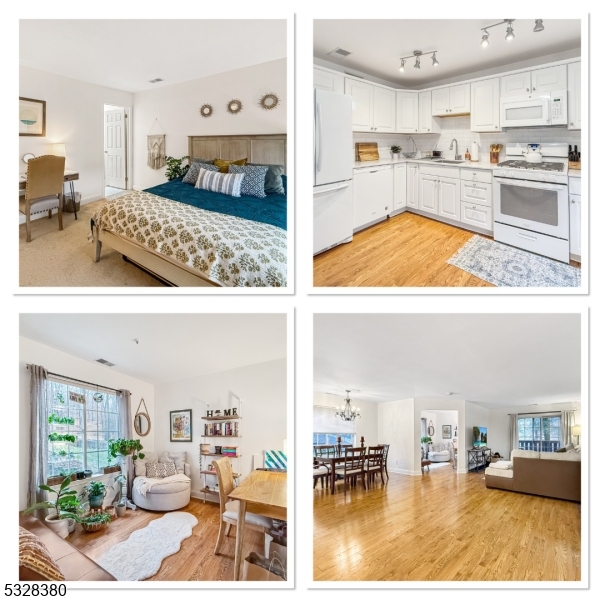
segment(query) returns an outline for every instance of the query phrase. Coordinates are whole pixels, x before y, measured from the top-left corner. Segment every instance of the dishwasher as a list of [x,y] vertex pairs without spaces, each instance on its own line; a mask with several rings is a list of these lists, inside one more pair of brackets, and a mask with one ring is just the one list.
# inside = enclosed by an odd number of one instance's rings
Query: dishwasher
[[354,173],[354,231],[362,228],[389,215],[393,209],[393,173],[391,164],[373,167],[355,168]]

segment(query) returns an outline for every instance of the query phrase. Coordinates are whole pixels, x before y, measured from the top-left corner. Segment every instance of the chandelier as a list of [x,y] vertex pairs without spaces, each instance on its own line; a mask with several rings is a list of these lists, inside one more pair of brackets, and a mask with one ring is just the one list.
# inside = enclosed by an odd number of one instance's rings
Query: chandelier
[[349,396],[350,390],[346,390],[347,396],[344,400],[345,404],[341,406],[336,407],[336,411],[335,415],[340,417],[343,421],[353,421],[356,417],[360,417],[360,408],[354,407],[351,404],[351,400]]

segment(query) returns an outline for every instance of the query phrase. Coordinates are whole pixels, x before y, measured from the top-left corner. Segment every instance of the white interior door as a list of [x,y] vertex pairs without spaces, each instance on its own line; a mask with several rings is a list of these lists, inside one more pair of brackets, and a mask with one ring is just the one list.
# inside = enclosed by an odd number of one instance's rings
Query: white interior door
[[105,163],[105,185],[123,189],[126,189],[126,178],[125,109],[121,107],[109,110],[104,112],[104,141]]

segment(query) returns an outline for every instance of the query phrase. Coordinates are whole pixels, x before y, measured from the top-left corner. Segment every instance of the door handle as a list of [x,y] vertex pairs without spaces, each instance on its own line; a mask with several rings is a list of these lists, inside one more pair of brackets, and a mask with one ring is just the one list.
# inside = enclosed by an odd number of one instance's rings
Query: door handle
[[320,104],[317,104],[317,126],[316,131],[318,135],[317,154],[317,171],[319,172],[321,169],[321,111]]
[[518,231],[517,236],[533,241],[537,241],[539,239],[536,237],[519,232]]
[[323,190],[313,191],[313,196],[320,195],[321,195],[348,188],[350,186],[347,184],[343,185],[341,185],[334,188],[326,189],[328,190]]

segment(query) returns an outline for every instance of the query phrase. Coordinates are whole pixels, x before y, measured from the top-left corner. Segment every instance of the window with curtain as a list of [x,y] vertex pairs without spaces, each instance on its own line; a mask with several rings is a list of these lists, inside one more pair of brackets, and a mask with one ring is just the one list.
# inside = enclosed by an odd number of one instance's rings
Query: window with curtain
[[561,416],[556,414],[550,414],[546,415],[533,415],[519,416],[517,421],[519,440],[519,449],[524,449],[545,452],[552,452],[558,449],[562,446],[561,437]]
[[[119,403],[115,393],[108,390],[70,384],[62,380],[51,378],[48,382],[48,477],[88,469],[95,474],[102,472],[104,466],[108,466],[108,440],[119,438]],[[94,400],[94,394],[102,394],[102,401],[98,402]]]
[[320,406],[313,406],[313,445],[337,445],[337,436],[341,437],[341,445],[350,444],[355,446],[356,434],[356,421],[345,421],[335,415],[336,409],[332,407]]

